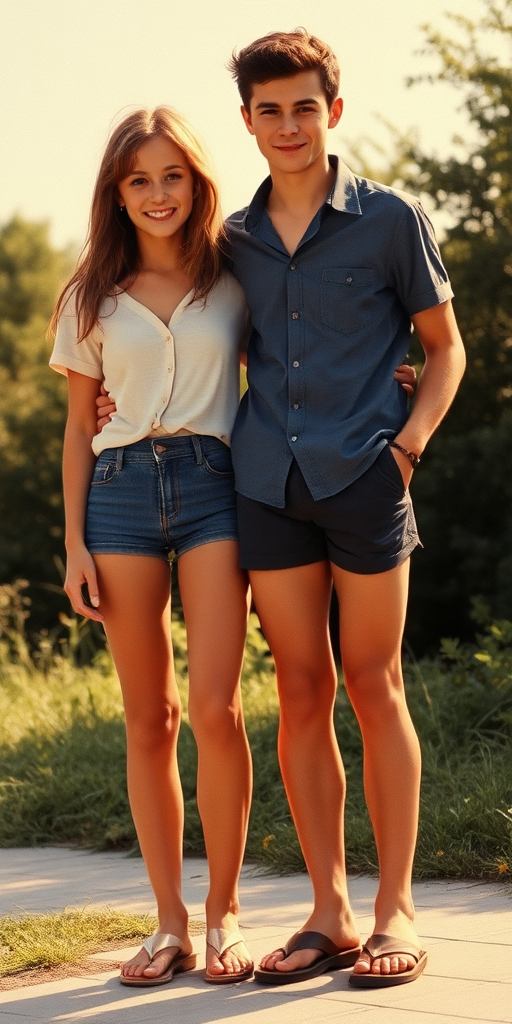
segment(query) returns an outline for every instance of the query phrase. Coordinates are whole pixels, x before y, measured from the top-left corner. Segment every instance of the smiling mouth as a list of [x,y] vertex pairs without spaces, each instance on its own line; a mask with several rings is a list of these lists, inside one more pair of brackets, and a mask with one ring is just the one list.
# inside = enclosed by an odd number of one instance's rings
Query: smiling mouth
[[145,215],[151,219],[158,220],[162,220],[170,218],[175,212],[175,208],[170,208],[160,211],[145,211]]

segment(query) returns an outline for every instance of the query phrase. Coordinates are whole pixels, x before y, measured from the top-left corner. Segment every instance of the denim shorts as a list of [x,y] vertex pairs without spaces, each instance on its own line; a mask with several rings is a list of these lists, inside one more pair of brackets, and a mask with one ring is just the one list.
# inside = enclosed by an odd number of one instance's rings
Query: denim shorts
[[88,495],[85,535],[86,546],[92,554],[111,553],[153,556],[168,561],[171,551],[178,556],[195,547],[218,540],[237,540],[236,503],[230,448],[215,437],[204,435],[181,435],[145,439],[126,446],[104,450],[97,459]]
[[387,444],[364,474],[345,489],[327,498],[314,501],[296,461],[292,462],[286,486],[285,509],[278,508],[238,495],[238,521],[240,540],[240,566],[248,570],[262,570],[292,568],[325,560],[353,573],[370,574],[388,571],[405,560],[420,542],[409,491],[405,488],[401,472]]

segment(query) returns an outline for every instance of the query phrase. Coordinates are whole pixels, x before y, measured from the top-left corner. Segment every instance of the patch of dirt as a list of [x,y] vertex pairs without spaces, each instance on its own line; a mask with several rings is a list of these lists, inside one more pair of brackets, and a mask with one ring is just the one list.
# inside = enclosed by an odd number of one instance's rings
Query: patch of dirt
[[60,980],[71,977],[89,976],[108,971],[120,970],[122,960],[100,960],[88,958],[78,964],[63,964],[58,966],[45,968],[35,968],[0,978],[0,991],[11,990]]

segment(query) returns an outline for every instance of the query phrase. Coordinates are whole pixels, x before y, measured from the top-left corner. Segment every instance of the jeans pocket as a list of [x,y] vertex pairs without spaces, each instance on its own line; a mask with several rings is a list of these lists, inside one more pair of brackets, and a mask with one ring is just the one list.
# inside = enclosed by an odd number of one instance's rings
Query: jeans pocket
[[90,485],[92,487],[103,485],[109,483],[119,471],[117,468],[116,460],[111,458],[112,457],[105,458],[100,455],[97,459]]

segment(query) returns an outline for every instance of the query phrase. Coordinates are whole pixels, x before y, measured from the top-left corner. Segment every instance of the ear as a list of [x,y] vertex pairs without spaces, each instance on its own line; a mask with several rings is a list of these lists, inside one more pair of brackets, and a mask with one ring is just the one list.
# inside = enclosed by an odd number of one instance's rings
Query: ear
[[246,108],[243,104],[240,109],[247,129],[251,135],[255,134],[252,123],[251,113]]
[[328,128],[332,128],[337,125],[342,115],[343,109],[343,99],[339,96],[334,102],[329,112]]

